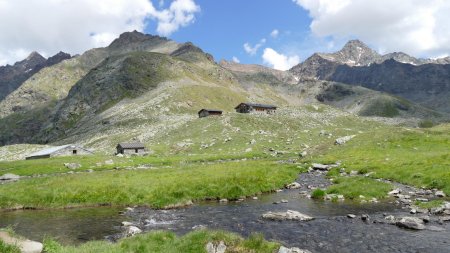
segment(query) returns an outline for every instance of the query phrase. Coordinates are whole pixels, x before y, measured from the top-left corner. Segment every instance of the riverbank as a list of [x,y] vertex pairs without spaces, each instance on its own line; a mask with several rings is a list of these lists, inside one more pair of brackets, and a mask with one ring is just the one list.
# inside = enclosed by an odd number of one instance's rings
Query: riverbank
[[53,208],[90,206],[99,204],[118,205],[144,205],[156,208],[172,207],[188,205],[194,201],[209,199],[237,199],[243,196],[251,196],[281,188],[287,183],[291,183],[302,169],[293,164],[281,164],[277,162],[268,160],[245,160],[240,160],[207,164],[181,164],[171,167],[140,170],[112,171],[103,171],[92,173],[68,174],[43,178],[32,178],[9,184],[0,186],[0,208],[4,209],[25,208]]
[[200,230],[191,232],[183,236],[177,236],[175,233],[166,231],[158,231],[135,236],[121,240],[117,243],[112,243],[101,241],[90,242],[77,247],[69,246],[63,246],[51,239],[44,241],[44,249],[49,253],[86,253],[90,252],[94,253],[115,253],[138,252],[153,252],[176,253],[180,252],[193,253],[203,252],[214,253],[220,251],[207,251],[207,244],[213,245],[212,248],[216,248],[222,243],[229,252],[243,253],[244,252],[272,253],[277,251],[280,247],[280,243],[266,241],[262,235],[258,234],[252,234],[249,238],[245,239],[238,235],[233,233],[221,231],[216,231]]

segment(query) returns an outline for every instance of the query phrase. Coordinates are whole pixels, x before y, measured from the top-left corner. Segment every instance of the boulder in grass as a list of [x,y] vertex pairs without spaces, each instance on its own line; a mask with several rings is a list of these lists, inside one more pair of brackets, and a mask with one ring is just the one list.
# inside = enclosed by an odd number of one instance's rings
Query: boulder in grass
[[312,166],[313,169],[316,170],[329,170],[331,167],[328,165],[321,164],[317,163],[313,163]]
[[15,181],[20,179],[20,176],[18,175],[13,174],[9,173],[5,174],[1,176],[0,175],[0,180],[7,181]]
[[7,244],[11,245],[15,245],[19,248],[22,253],[41,253],[43,250],[43,244],[39,242],[18,238],[13,237],[9,234],[6,232],[0,231],[0,240]]
[[354,135],[349,135],[351,136],[346,136],[338,138],[335,141],[335,145],[342,145],[349,141],[350,140],[356,136]]

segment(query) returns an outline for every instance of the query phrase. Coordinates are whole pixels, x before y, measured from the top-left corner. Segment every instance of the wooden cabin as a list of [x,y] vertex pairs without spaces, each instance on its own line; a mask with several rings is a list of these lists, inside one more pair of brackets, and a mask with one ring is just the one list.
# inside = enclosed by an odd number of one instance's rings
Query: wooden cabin
[[250,103],[242,103],[235,107],[236,112],[241,113],[264,113],[271,114],[275,112],[277,108],[276,106],[264,104]]
[[145,145],[139,142],[135,142],[133,143],[120,143],[116,146],[117,154],[141,154],[145,153]]
[[76,145],[71,144],[69,145],[57,146],[44,149],[37,152],[33,153],[26,157],[26,160],[37,159],[54,157],[61,156],[85,155],[92,155],[93,153],[92,151]]
[[199,118],[210,116],[221,116],[223,112],[221,110],[209,109],[202,109],[198,112]]

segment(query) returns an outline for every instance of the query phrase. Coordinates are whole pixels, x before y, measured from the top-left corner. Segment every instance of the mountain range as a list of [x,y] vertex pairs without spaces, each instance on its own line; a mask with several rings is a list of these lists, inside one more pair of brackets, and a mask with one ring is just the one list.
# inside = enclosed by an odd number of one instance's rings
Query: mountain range
[[20,143],[81,143],[97,149],[112,147],[118,142],[136,139],[144,141],[175,131],[197,117],[196,112],[202,108],[218,108],[230,113],[239,102],[253,102],[274,104],[284,108],[324,103],[356,115],[406,119],[412,124],[424,119],[438,122],[448,120],[450,89],[449,82],[450,58],[436,59],[417,59],[402,53],[381,55],[359,41],[349,41],[342,50],[332,54],[317,53],[288,71],[281,71],[258,65],[247,65],[224,61],[216,62],[212,56],[190,42],[178,43],[163,37],[147,35],[135,31],[123,33],[107,47],[92,49],[75,57],[62,53],[48,59],[34,53],[25,60],[14,65],[0,68],[0,145]]
[[341,50],[335,53],[329,54],[316,53],[301,63],[288,70],[295,76],[300,79],[300,83],[305,80],[325,80],[338,82],[368,88],[374,90],[383,92],[404,98],[423,106],[446,113],[450,113],[450,57],[435,59],[417,59],[404,53],[399,52],[382,55],[371,49],[359,40],[351,40]]

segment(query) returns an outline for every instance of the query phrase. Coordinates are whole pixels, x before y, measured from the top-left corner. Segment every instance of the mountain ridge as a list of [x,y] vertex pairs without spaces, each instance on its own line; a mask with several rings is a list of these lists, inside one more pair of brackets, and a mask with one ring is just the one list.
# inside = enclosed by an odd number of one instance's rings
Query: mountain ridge
[[[291,71],[280,71],[258,65],[248,65],[222,61],[217,64],[212,56],[190,42],[178,43],[159,36],[147,35],[134,31],[122,34],[107,47],[88,50],[83,54],[42,69],[30,78],[0,103],[0,143],[4,145],[15,143],[62,143],[79,141],[89,146],[100,147],[135,138],[146,140],[192,121],[200,108],[218,108],[231,112],[236,104],[243,102],[255,102],[275,104],[281,107],[300,106],[322,103],[359,115],[411,119],[412,125],[423,117],[440,118],[439,114],[410,102],[381,92],[332,81],[323,81],[331,78],[343,65],[352,68],[365,66],[350,66],[325,59],[320,53],[310,57],[310,65],[302,65],[316,77],[304,81]],[[354,40],[336,55],[338,60],[345,60],[348,55],[357,55],[353,59],[355,63],[367,63],[376,53]],[[367,67],[378,65],[374,63]]]
[[19,87],[29,78],[42,69],[46,67],[54,65],[64,60],[72,58],[69,54],[61,52],[47,59],[34,50],[28,57],[23,60],[17,62],[13,65],[0,66],[0,101],[4,99],[8,95],[14,91]]

